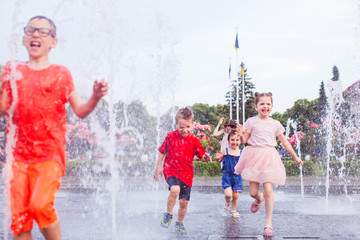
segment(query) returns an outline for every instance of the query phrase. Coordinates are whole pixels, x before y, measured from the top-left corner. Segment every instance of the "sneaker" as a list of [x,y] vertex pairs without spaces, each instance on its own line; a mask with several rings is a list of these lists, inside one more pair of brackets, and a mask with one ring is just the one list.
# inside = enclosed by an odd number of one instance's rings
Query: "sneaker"
[[167,228],[169,227],[172,219],[173,215],[172,215],[168,213],[164,213],[164,216],[162,220],[161,221],[160,225]]
[[175,226],[176,230],[180,233],[186,233],[186,230],[182,222],[176,222]]

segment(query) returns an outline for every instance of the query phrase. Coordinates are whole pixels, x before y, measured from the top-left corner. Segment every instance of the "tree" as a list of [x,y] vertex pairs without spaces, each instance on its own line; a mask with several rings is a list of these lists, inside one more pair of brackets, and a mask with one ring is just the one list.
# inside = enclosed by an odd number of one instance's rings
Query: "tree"
[[238,81],[239,99],[236,99],[236,80],[232,80],[232,93],[230,97],[230,92],[227,92],[225,96],[228,108],[229,106],[230,108],[230,98],[231,96],[232,108],[232,119],[236,119],[236,104],[238,100],[239,102],[239,119],[240,123],[243,122],[242,117],[242,79],[244,75],[244,81],[245,87],[244,85],[245,99],[245,119],[256,115],[257,113],[255,109],[254,108],[254,94],[253,90],[255,89],[255,84],[249,80],[251,80],[247,73],[248,68],[244,69],[243,73],[239,72],[238,75]]
[[289,109],[287,109],[283,115],[285,119],[289,119],[289,118],[295,121],[298,125],[305,126],[308,121],[313,122],[315,121],[317,114],[315,107],[317,103],[317,101],[316,100],[310,101],[306,99],[300,99],[295,102],[293,107]]
[[339,71],[336,65],[334,65],[332,70],[333,76],[334,77],[330,80],[334,81],[338,81],[339,79]]
[[324,82],[322,81],[320,86],[319,93],[319,97],[317,100],[317,104],[316,108],[317,112],[316,121],[317,123],[321,123],[323,118],[326,117],[326,112],[328,107],[327,96],[326,98],[325,87]]
[[194,121],[199,123],[202,124],[208,124],[212,126],[216,126],[218,122],[218,121],[221,117],[228,118],[228,109],[226,105],[223,105],[219,104],[215,106],[209,106],[208,104],[196,103],[190,107],[192,110],[194,114]]

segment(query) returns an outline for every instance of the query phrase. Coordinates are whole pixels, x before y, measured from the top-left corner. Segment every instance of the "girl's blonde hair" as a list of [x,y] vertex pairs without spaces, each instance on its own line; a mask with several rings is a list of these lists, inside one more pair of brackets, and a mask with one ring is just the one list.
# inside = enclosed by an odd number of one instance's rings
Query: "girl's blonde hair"
[[272,94],[271,92],[265,93],[263,93],[255,92],[255,105],[257,105],[258,101],[259,103],[260,98],[266,96],[266,97],[270,97],[272,105],[273,103]]

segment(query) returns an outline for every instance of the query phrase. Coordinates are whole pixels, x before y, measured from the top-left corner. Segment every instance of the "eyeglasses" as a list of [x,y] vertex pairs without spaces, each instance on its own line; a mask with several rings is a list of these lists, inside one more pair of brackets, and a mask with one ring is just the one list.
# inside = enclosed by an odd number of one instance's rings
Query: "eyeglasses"
[[32,36],[37,30],[39,34],[42,37],[46,37],[50,35],[53,37],[55,37],[55,36],[51,30],[46,28],[37,28],[29,26],[25,26],[27,27],[24,27],[24,31],[25,35],[30,36]]

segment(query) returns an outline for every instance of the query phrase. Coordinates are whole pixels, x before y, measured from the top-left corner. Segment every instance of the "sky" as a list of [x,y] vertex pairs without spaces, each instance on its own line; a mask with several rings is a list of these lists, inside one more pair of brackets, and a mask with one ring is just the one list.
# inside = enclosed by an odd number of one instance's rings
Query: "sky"
[[[10,1],[0,0],[2,8],[8,10],[0,15],[0,26],[2,30],[0,49],[0,64],[4,65],[9,60],[14,59],[27,60],[27,55],[21,41],[23,34],[22,30],[31,16],[44,15],[54,20],[58,30],[58,46],[50,52],[50,62],[67,66],[72,73],[76,89],[85,97],[90,97],[92,82],[97,78],[104,78],[109,82],[111,89],[107,99],[112,102],[121,100],[127,102],[137,99],[142,100],[152,114],[161,114],[173,105],[182,107],[198,103],[205,103],[210,105],[225,104],[225,95],[229,88],[229,63],[232,67],[231,79],[235,78],[235,68],[243,61],[250,77],[255,85],[255,91],[273,93],[274,105],[273,112],[283,112],[292,106],[297,99],[305,99],[312,100],[318,97],[321,82],[327,83],[332,78],[332,66],[337,65],[344,90],[360,79],[359,42],[359,22],[360,13],[358,0],[274,0],[270,1],[264,0],[245,1],[237,0],[187,0],[179,1],[157,0],[150,1],[110,0],[99,1],[73,0],[54,0],[50,1],[30,0],[20,0]],[[237,52],[234,47],[236,33],[238,33],[239,47]]]

